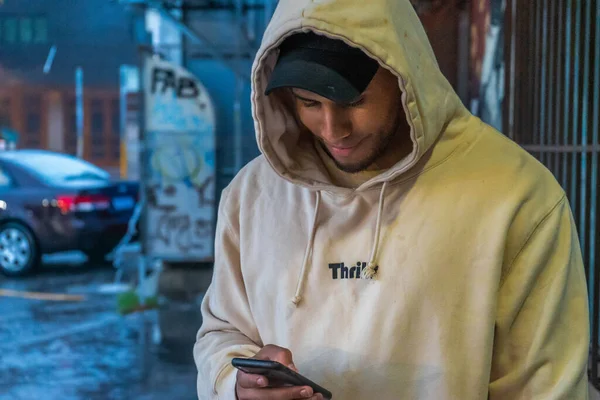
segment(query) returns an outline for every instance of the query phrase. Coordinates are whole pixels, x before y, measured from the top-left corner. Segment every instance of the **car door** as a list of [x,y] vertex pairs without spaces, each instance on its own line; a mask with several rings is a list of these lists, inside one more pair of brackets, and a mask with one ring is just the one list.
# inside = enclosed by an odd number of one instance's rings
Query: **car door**
[[0,159],[0,222],[9,220],[23,224],[33,232],[34,236],[39,238],[44,230],[43,221],[48,210],[43,201],[45,197],[44,188],[42,188],[26,174],[11,163]]
[[3,162],[0,162],[0,222],[17,218],[22,214],[22,206],[20,203],[16,183],[14,179]]

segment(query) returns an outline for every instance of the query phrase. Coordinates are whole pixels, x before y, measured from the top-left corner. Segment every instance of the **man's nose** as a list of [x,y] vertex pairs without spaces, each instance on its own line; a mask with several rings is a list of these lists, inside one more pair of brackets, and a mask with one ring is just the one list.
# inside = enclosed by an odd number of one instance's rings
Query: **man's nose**
[[324,111],[323,121],[321,129],[321,137],[327,142],[334,144],[347,137],[351,135],[351,125],[350,121],[342,110],[340,110],[333,108],[326,108]]

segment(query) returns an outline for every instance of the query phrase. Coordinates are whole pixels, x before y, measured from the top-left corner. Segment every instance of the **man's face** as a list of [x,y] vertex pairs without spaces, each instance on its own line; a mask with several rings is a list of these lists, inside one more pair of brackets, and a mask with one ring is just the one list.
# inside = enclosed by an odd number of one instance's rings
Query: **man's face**
[[[369,169],[386,168],[392,165],[383,165],[393,149],[399,126],[405,119],[401,104],[401,94],[396,76],[381,67],[367,88],[360,97],[350,104],[338,104],[314,93],[297,88],[291,89],[295,99],[295,107],[302,123],[319,141],[338,167],[345,172],[354,173]],[[393,165],[397,160],[391,160]]]

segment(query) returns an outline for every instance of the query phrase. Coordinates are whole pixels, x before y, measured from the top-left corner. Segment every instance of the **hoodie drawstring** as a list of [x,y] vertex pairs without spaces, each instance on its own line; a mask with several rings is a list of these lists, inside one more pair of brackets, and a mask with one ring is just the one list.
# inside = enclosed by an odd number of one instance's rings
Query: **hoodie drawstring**
[[306,277],[309,261],[310,256],[313,250],[315,236],[317,228],[317,221],[321,198],[321,194],[318,190],[316,193],[316,197],[314,213],[313,217],[312,226],[310,230],[310,234],[307,246],[305,251],[304,258],[296,290],[295,297],[291,300],[296,307],[300,303],[302,299],[302,295],[304,288]]
[[[305,251],[304,258],[294,298],[292,299],[292,303],[297,307],[301,301],[308,270],[309,259],[312,254],[317,227],[317,222],[321,198],[321,193],[317,191],[316,196],[315,206],[310,234],[307,246]],[[377,253],[379,245],[381,228],[381,221],[383,212],[385,191],[388,183],[384,181],[380,194],[377,217],[372,250],[369,262],[366,267],[362,272],[361,277],[364,279],[372,279],[376,276],[378,269],[376,261]]]
[[384,181],[380,194],[376,224],[373,242],[373,246],[370,258],[366,268],[362,270],[362,274],[361,275],[362,279],[373,279],[376,275],[378,271],[378,267],[376,264],[377,251],[379,246],[381,225],[381,220],[383,211],[385,191],[388,183]]

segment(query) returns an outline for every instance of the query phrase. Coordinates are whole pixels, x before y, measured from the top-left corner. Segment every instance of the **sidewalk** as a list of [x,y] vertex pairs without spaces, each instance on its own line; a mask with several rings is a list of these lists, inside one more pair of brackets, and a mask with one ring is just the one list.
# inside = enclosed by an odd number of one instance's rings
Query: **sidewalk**
[[[198,318],[191,317],[200,313],[197,304],[167,304],[157,310],[124,316],[117,314],[115,295],[102,290],[103,286],[113,282],[114,271],[104,268],[77,271],[67,267],[16,281],[4,281],[2,287],[23,291],[38,291],[83,296],[82,301],[46,301],[24,298],[2,298],[4,312],[0,317],[0,400],[27,400],[41,398],[52,400],[140,399],[145,400],[196,400],[196,369],[193,362],[192,349],[195,333],[200,323]],[[166,329],[162,342],[156,323],[166,319],[168,324],[177,325],[179,331]]]

